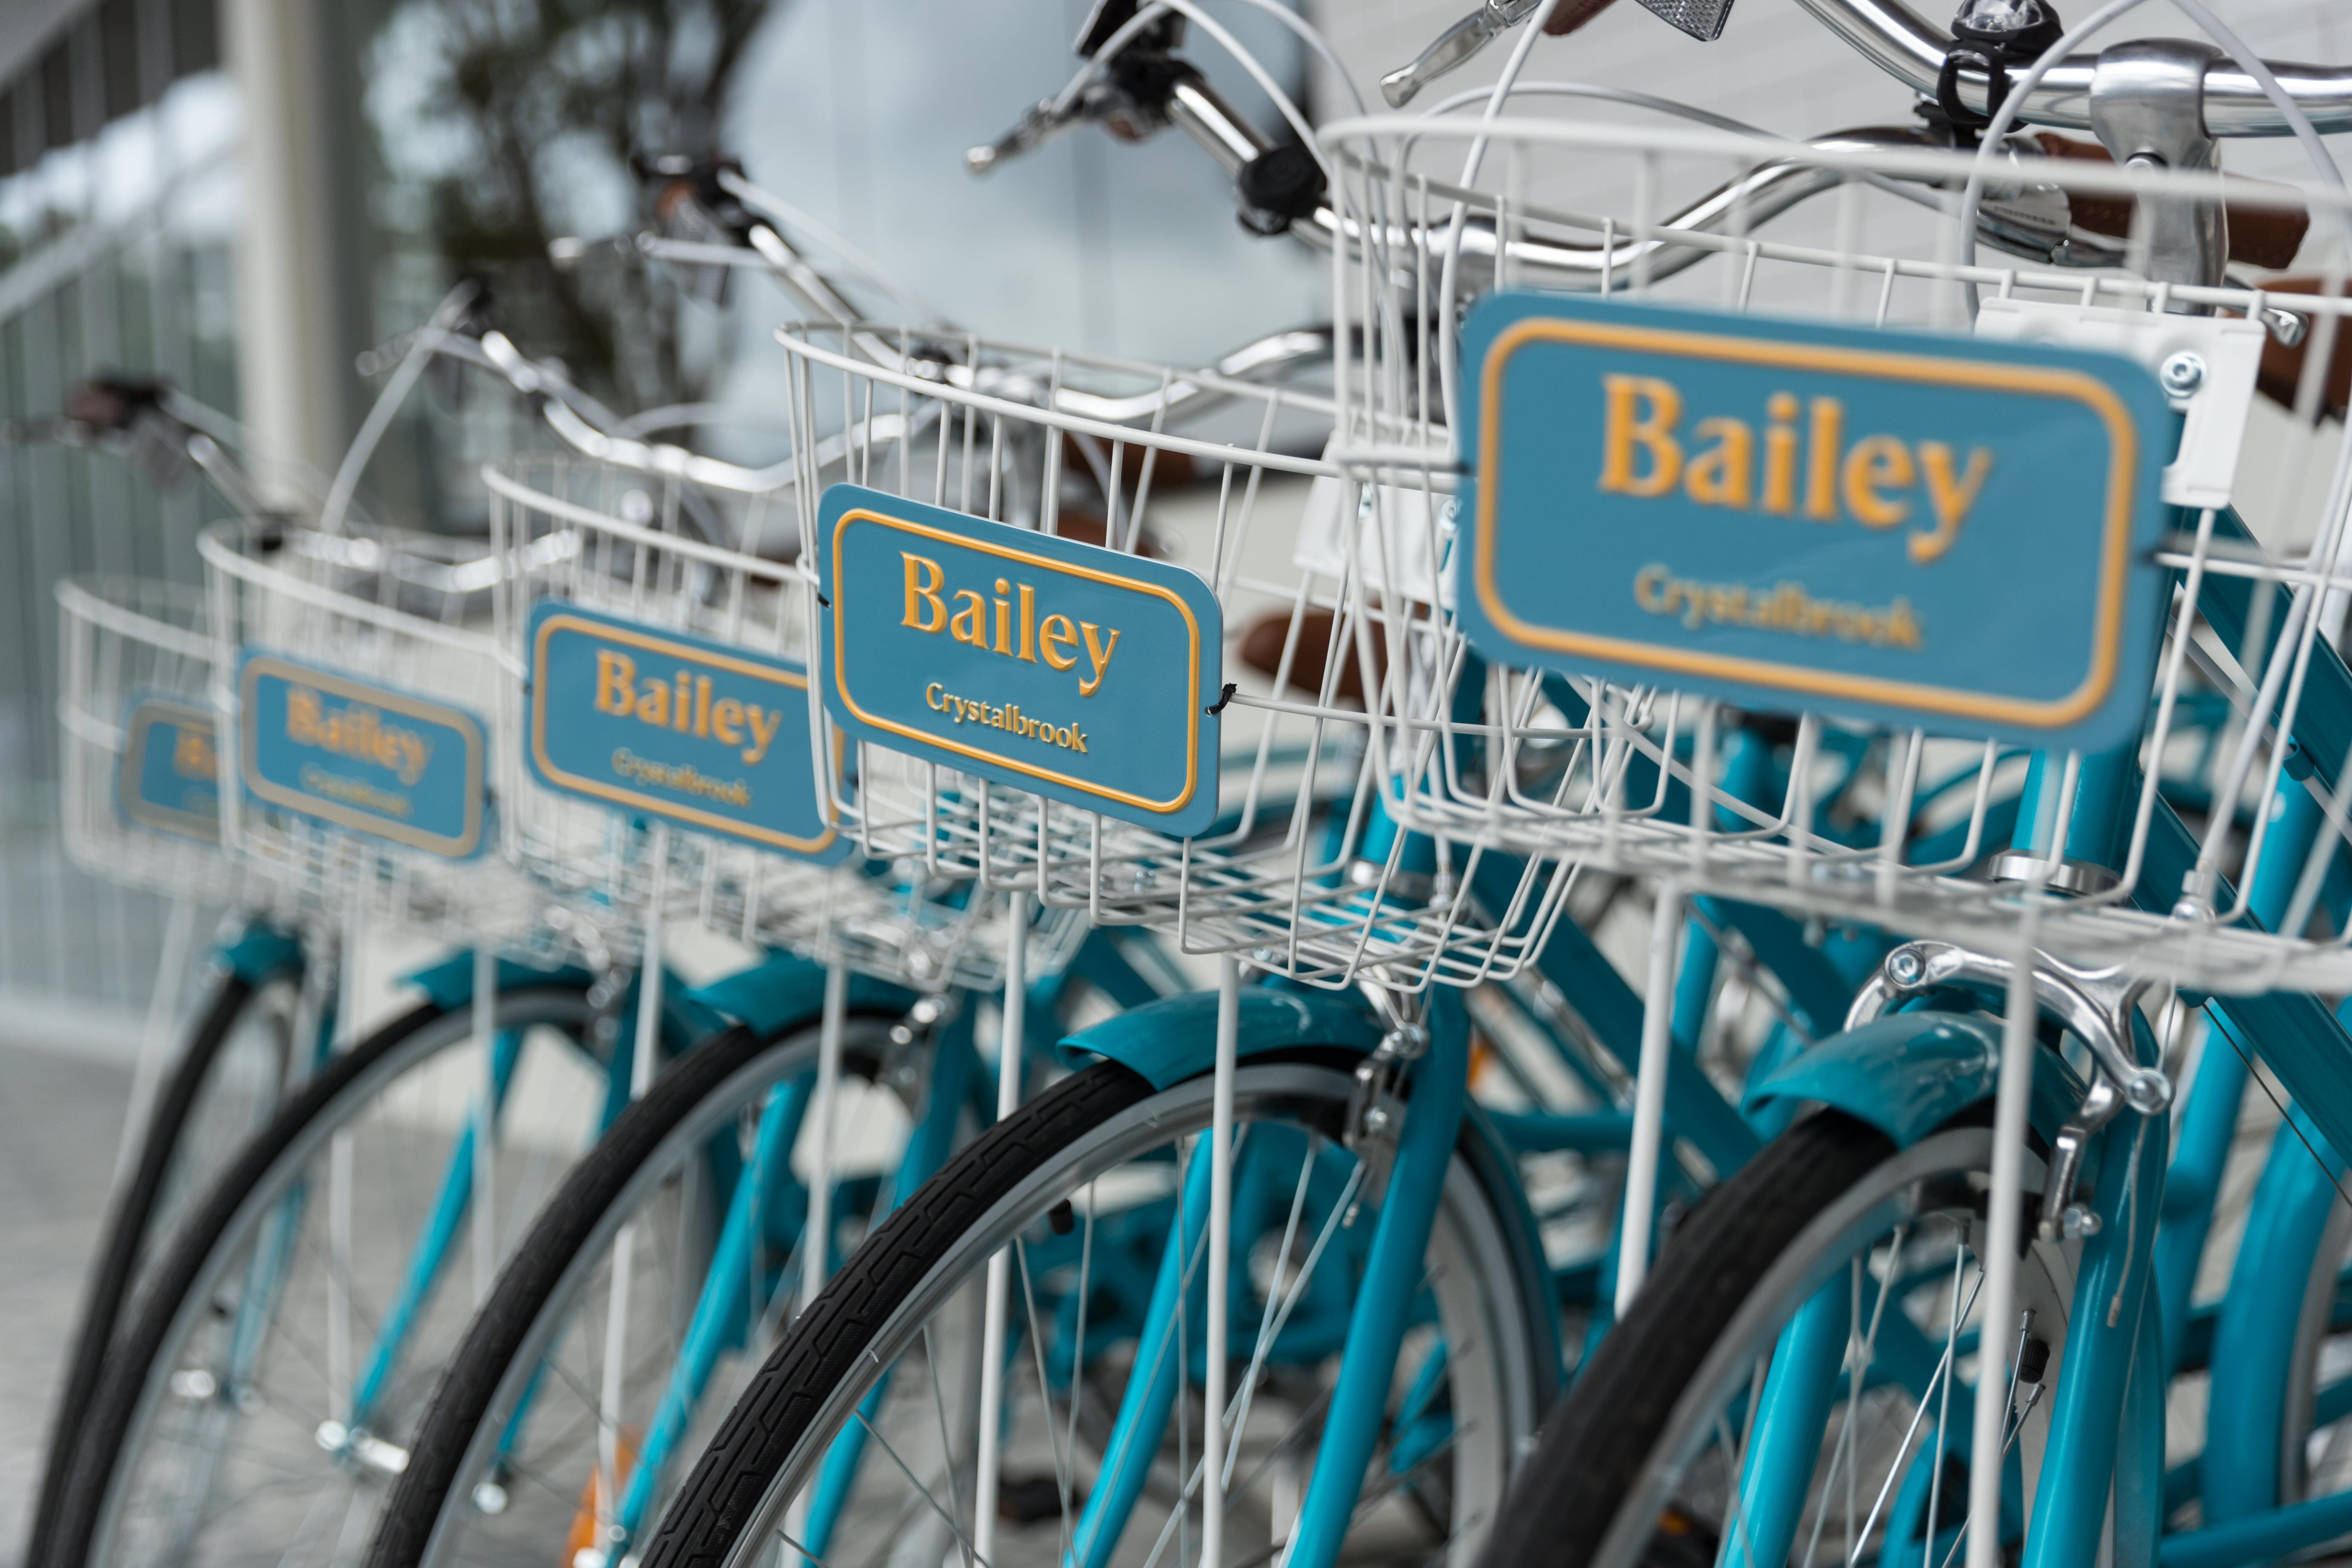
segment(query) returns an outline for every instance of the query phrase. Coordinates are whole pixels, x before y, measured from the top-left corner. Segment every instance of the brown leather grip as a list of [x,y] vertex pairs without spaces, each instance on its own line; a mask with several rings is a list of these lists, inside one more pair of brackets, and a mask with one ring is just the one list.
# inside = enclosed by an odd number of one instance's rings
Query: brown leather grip
[[[1317,700],[1329,655],[1335,618],[1332,611],[1309,607],[1299,617],[1299,635],[1291,665],[1290,689],[1312,700]],[[1271,679],[1279,668],[1283,650],[1289,635],[1290,613],[1278,611],[1267,615],[1252,624],[1242,638],[1238,655],[1244,665]],[[1351,652],[1344,655],[1334,697],[1339,704],[1362,706],[1363,700],[1360,662]],[[1374,643],[1375,662],[1385,671],[1385,643],[1377,637]]]
[[[2225,203],[2231,261],[2265,269],[2282,268],[2293,263],[2309,226],[2309,214],[2300,205],[2231,200]],[[2134,205],[2130,196],[2102,193],[2068,192],[2072,222],[2089,232],[2119,238],[2128,237]],[[2103,146],[2042,132],[2033,137],[2046,156],[2088,162],[2112,163]],[[2230,175],[2231,184],[2292,197],[2292,187]]]
[[[2290,347],[2266,336],[2257,379],[2257,391],[2282,405],[2293,409],[2307,355],[2316,345],[2325,327],[2324,318],[2313,317],[2302,343]],[[2338,321],[2322,387],[2321,413],[2343,418],[2352,399],[2352,321]],[[2318,294],[2325,288],[2321,279],[2302,277],[2265,280],[2262,286],[2266,293]],[[2347,287],[2339,285],[2338,293],[2347,291]]]
[[1546,22],[1544,32],[1549,36],[1558,37],[1571,34],[1587,24],[1613,4],[1613,0],[1563,0]]

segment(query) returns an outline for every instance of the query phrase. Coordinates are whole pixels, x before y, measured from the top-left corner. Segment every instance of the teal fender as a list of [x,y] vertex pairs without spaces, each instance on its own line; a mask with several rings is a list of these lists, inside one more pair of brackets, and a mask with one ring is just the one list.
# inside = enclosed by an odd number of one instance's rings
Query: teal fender
[[[1890,1015],[1824,1040],[1802,1051],[1748,1091],[1743,1109],[1751,1115],[1778,1102],[1811,1102],[1835,1109],[1881,1130],[1900,1147],[1908,1147],[1995,1092],[2003,1026],[1999,1019],[1951,1013],[1923,1011]],[[2084,1089],[2081,1080],[2054,1055],[2044,1050],[2035,1066],[2030,1121],[2046,1137],[2076,1110]]]
[[[471,1004],[475,977],[475,956],[469,950],[400,975],[401,982],[422,989],[434,1005],[447,1011]],[[501,992],[535,984],[590,984],[594,977],[576,965],[541,970],[503,957],[498,961],[495,984]]]
[[[784,951],[773,951],[760,962],[684,994],[686,1001],[742,1024],[764,1038],[821,1014],[826,973],[824,966]],[[900,1014],[910,1009],[918,999],[914,992],[854,973],[847,987],[848,1011]]]
[[[1213,1068],[1218,998],[1217,993],[1201,991],[1139,1006],[1063,1039],[1055,1049],[1065,1065],[1076,1069],[1098,1058],[1118,1062],[1147,1079],[1155,1089],[1163,1089]],[[1365,1054],[1377,1047],[1385,1033],[1378,1021],[1357,1003],[1335,994],[1246,987],[1240,991],[1238,1055],[1246,1058],[1299,1047],[1320,1046]]]
[[[1129,1068],[1160,1090],[1213,1070],[1218,994],[1203,991],[1139,1006],[1061,1040],[1056,1054],[1074,1070],[1106,1060]],[[1538,1406],[1547,1409],[1564,1376],[1555,1331],[1559,1308],[1557,1287],[1509,1148],[1474,1102],[1466,1107],[1458,1147],[1498,1205],[1531,1324],[1543,1327],[1530,1338],[1549,1361],[1542,1369],[1547,1386],[1538,1391]],[[1300,1047],[1318,1047],[1366,1055],[1380,1046],[1385,1029],[1360,1003],[1338,994],[1252,987],[1240,991],[1236,1056],[1243,1059]]]
[[249,922],[233,941],[221,943],[215,950],[215,962],[230,973],[256,990],[276,978],[299,974],[305,967],[305,956],[299,937],[260,921]]
[[[661,1033],[677,1048],[685,1048],[738,1020],[768,1036],[797,1018],[811,1018],[825,1002],[825,970],[781,952],[694,991],[670,984],[663,988]],[[459,952],[399,976],[446,1013],[473,1005],[473,953]],[[558,969],[540,969],[508,959],[499,959],[499,990],[506,992],[528,985],[593,985],[596,977],[572,963]],[[864,1006],[861,986],[874,991],[873,983],[853,983],[849,990],[849,1007]],[[896,1011],[913,1005],[911,995]]]

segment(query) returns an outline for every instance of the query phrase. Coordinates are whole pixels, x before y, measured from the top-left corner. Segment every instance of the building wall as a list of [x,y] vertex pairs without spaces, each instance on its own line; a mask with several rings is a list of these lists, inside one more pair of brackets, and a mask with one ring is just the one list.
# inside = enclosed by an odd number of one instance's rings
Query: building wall
[[199,581],[194,536],[209,510],[194,489],[159,493],[114,456],[68,448],[38,437],[73,384],[100,369],[162,376],[201,401],[233,413],[237,402],[232,246],[238,207],[236,98],[221,71],[212,0],[110,0],[71,10],[30,44],[16,36],[14,70],[0,70],[0,997],[36,994],[110,1007],[142,1006],[155,972],[163,914],[158,900],[87,878],[66,862],[56,838],[58,627],[52,588],[60,576],[94,571]]

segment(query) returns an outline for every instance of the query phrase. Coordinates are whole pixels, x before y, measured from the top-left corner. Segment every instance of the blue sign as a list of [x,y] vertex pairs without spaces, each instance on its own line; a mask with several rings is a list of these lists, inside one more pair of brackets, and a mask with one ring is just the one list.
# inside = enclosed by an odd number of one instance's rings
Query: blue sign
[[487,730],[475,715],[448,704],[257,651],[247,651],[240,664],[241,780],[245,792],[262,803],[387,840],[396,845],[453,858],[467,858],[485,848],[488,750]]
[[851,736],[1178,837],[1199,834],[1217,815],[1218,696],[1222,668],[1221,608],[1204,582],[1181,567],[979,519],[848,485],[833,485],[823,497],[817,555],[823,595],[821,667],[826,708]]
[[845,858],[853,846],[834,826],[812,761],[807,677],[801,667],[772,657],[550,600],[536,605],[529,625],[530,675],[527,756],[533,774],[551,788],[783,853],[831,863]]
[[210,710],[168,697],[147,695],[131,699],[123,722],[124,741],[116,794],[118,811],[131,824],[214,843],[220,837],[220,797],[215,721]]
[[1465,449],[1475,470],[1476,505],[1459,613],[1472,644],[1496,659],[1699,692],[1768,710],[1824,710],[1944,733],[2097,750],[2125,743],[2143,721],[2157,653],[2163,579],[2146,555],[2167,522],[2158,489],[2177,426],[2147,371],[2103,353],[1550,296],[1504,294],[1481,301],[1465,323]]

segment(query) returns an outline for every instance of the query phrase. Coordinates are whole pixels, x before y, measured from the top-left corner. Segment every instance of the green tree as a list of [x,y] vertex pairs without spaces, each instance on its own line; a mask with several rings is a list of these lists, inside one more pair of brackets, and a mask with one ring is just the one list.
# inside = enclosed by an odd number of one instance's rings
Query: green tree
[[446,153],[431,158],[425,206],[428,239],[453,274],[474,273],[489,283],[509,330],[530,353],[560,356],[582,384],[627,408],[694,396],[706,372],[684,362],[674,286],[662,272],[598,255],[567,268],[550,262],[548,241],[567,232],[583,182],[612,188],[627,179],[632,156],[663,152],[713,156],[723,104],[748,45],[769,11],[768,0],[401,0],[379,35],[425,42],[428,79],[408,126],[377,125],[381,137],[422,135]]

